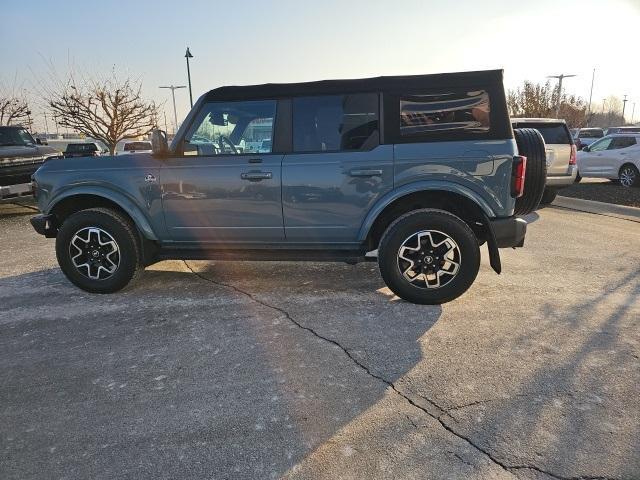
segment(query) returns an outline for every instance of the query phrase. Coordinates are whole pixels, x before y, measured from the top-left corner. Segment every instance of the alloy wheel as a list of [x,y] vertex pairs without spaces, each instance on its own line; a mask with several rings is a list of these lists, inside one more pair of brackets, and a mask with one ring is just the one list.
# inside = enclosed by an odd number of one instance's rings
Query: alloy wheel
[[637,173],[633,167],[628,166],[624,168],[620,171],[619,178],[620,183],[625,187],[629,187],[633,186],[635,182],[637,177]]
[[117,269],[120,263],[120,250],[118,245],[114,238],[106,231],[97,227],[86,227],[75,233],[70,242],[69,247],[69,252],[71,260],[76,269],[83,275],[93,280],[104,280],[112,276]]
[[413,234],[404,240],[398,251],[398,268],[405,279],[418,288],[431,289],[441,288],[450,283],[459,272],[461,263],[461,252],[457,243],[449,236],[441,231],[433,230],[425,230]]

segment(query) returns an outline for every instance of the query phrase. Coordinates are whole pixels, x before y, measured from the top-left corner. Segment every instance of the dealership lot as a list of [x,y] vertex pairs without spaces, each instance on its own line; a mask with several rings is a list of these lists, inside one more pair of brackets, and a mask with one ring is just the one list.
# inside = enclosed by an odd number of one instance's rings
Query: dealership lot
[[56,265],[53,241],[38,236],[28,224],[31,207],[0,204],[0,472],[2,478],[263,478],[286,476],[293,478],[523,478],[640,478],[640,222],[552,207],[533,214],[524,250],[502,250],[504,271],[499,277],[491,271],[485,255],[478,280],[462,298],[440,307],[417,306],[394,298],[382,282],[376,264],[165,262],[151,267],[142,281],[122,293],[106,296],[90,295],[70,285]]

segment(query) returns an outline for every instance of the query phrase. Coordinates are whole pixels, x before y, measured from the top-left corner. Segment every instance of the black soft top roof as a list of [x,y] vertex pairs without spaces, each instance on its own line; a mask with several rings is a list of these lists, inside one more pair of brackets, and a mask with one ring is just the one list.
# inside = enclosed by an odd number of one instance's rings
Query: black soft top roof
[[396,91],[437,88],[460,88],[499,84],[502,88],[503,76],[503,70],[480,71],[402,76],[384,76],[360,79],[328,80],[298,83],[278,84],[273,83],[247,86],[226,86],[209,91],[204,97],[210,101],[289,97],[294,96],[389,91]]

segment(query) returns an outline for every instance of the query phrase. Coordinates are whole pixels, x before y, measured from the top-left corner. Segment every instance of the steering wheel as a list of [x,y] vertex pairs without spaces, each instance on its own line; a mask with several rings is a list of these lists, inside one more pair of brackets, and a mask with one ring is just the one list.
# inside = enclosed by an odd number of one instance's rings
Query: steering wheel
[[236,147],[231,140],[227,137],[223,135],[220,135],[219,140],[219,145],[220,149],[224,152],[226,152],[226,147],[225,149],[224,143],[226,143],[230,148],[233,154],[237,154],[239,153]]

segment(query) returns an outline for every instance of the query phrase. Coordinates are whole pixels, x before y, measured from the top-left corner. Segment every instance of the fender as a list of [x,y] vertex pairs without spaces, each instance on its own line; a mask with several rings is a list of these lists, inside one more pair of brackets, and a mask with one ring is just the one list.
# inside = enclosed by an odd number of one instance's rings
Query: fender
[[133,198],[117,189],[98,185],[85,185],[72,185],[57,194],[49,200],[46,209],[46,213],[50,212],[53,207],[62,200],[69,197],[77,195],[92,195],[101,197],[116,204],[126,212],[133,220],[136,226],[145,238],[152,240],[158,239],[150,223]]
[[376,202],[367,215],[358,233],[358,241],[364,242],[376,219],[386,207],[403,196],[422,191],[434,191],[439,190],[458,194],[468,198],[476,203],[487,217],[494,217],[495,215],[492,209],[489,205],[482,197],[472,190],[462,185],[454,183],[436,180],[427,180],[406,184],[386,194]]

